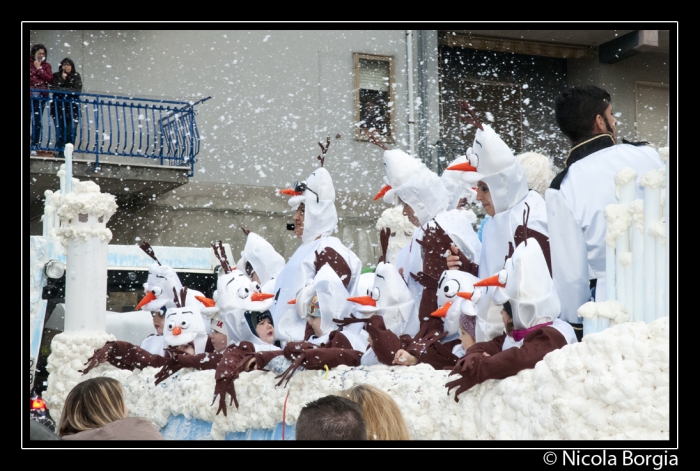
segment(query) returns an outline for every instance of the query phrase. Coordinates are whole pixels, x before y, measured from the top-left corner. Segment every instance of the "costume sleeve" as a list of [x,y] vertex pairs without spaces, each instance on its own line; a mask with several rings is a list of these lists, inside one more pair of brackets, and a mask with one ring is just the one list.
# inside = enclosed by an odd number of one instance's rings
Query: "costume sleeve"
[[222,358],[223,354],[215,352],[211,353],[207,352],[193,355],[181,354],[174,353],[165,363],[155,376],[155,386],[183,368],[192,368],[198,370],[202,370],[215,369]]
[[562,347],[567,344],[566,339],[557,329],[550,327],[544,327],[528,334],[524,339],[521,347],[513,347],[484,358],[481,351],[470,348],[465,356],[458,361],[450,375],[458,374],[462,377],[445,384],[449,391],[456,387],[455,399],[458,403],[458,395],[476,385],[490,379],[503,379],[515,375],[522,370],[532,368],[548,353]]
[[506,334],[502,334],[489,341],[478,342],[471,346],[466,352],[465,357],[467,353],[468,354],[477,352],[482,353],[487,353],[492,356],[502,351],[502,347],[506,337]]
[[562,306],[560,318],[570,323],[581,323],[583,319],[578,316],[578,308],[590,300],[590,286],[587,247],[581,225],[576,219],[570,206],[558,190],[550,188],[546,192],[546,201],[553,282]]
[[328,264],[336,273],[346,289],[347,289],[352,277],[352,271],[346,260],[333,248],[328,246],[323,248],[320,252],[316,252],[316,257],[314,264],[317,273],[323,265]]
[[157,367],[162,367],[165,363],[165,358],[159,355],[152,354],[145,350],[137,346],[125,341],[109,341],[101,348],[94,350],[93,356],[88,359],[87,366],[81,373],[86,374],[93,368],[105,362],[107,362],[120,369],[124,369],[132,371],[135,369],[142,369],[148,366]]

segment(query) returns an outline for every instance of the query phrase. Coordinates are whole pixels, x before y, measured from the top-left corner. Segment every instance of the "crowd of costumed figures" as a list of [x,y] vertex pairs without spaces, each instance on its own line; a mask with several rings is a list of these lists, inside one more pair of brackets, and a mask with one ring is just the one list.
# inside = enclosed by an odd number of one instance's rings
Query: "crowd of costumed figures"
[[[305,401],[298,398],[293,413],[286,393],[281,416],[228,429],[215,422],[244,406],[235,387],[248,375],[274,377],[274,389],[285,389],[301,372],[318,370],[317,382],[334,372],[375,371],[440,371],[445,394],[457,403],[478,384],[512,377],[536,367],[550,353],[581,345],[583,339],[624,323],[642,321],[647,324],[668,315],[668,257],[664,210],[667,149],[660,154],[651,147],[619,143],[597,153],[623,146],[632,155],[614,169],[594,154],[566,169],[571,174],[599,165],[594,199],[616,197],[617,203],[604,205],[601,214],[587,215],[574,195],[582,189],[562,181],[548,189],[553,174],[549,159],[533,152],[516,157],[491,126],[481,122],[465,102],[462,119],[477,129],[472,146],[439,177],[419,159],[370,138],[383,152],[384,186],[375,198],[390,204],[377,223],[381,253],[374,270],[363,273],[361,260],[334,235],[338,222],[332,177],[324,165],[331,141],[320,143],[319,165],[305,180],[278,192],[288,197],[300,246],[287,262],[262,235],[243,229],[246,244],[237,263],[227,258],[222,239],[210,244],[221,269],[212,299],[183,285],[174,269],[160,262],[155,249],[145,239],[139,246],[153,261],[138,309],[152,312],[155,332],[139,345],[104,335],[104,313],[106,252],[112,234],[105,225],[117,209],[113,198],[91,182],[79,182],[70,176],[70,147],[66,148],[65,191],[47,195],[45,230],[60,238],[65,247],[67,263],[65,332],[55,338],[48,368],[60,376],[57,353],[70,336],[90,337],[81,352],[89,351],[60,384],[50,381],[46,400],[59,411],[71,385],[95,374],[148,372],[139,380],[158,391],[186,372],[209,372],[205,390],[190,391],[204,399],[205,418],[225,431],[259,427],[273,428],[280,422],[291,423]],[[487,216],[480,225],[471,207],[480,204]],[[500,435],[473,431],[474,438]],[[598,281],[593,292],[589,282],[592,273]]]

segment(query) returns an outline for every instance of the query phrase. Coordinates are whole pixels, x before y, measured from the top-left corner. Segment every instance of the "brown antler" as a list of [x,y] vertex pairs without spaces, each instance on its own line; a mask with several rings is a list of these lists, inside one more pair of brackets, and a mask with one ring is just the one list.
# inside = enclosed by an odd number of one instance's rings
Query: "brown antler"
[[380,232],[380,245],[382,253],[380,257],[379,262],[388,263],[387,254],[389,242],[390,234],[391,236],[391,231],[390,227],[384,227]]
[[321,167],[325,166],[324,165],[325,157],[330,144],[330,136],[327,137],[327,142],[325,148],[321,142],[318,143],[321,149],[322,153],[322,154],[317,157],[321,162]]
[[527,245],[528,231],[527,223],[528,224],[530,212],[530,208],[527,202],[526,201],[525,206],[528,208],[523,210],[523,228],[525,243],[526,247]]
[[369,142],[383,149],[384,150],[389,150],[379,139],[376,131],[374,131],[369,135],[368,140]]
[[152,248],[149,243],[145,240],[138,246],[155,261],[160,265],[162,265],[161,264],[156,257]]
[[458,103],[462,110],[467,112],[470,116],[464,116],[457,112],[457,116],[468,124],[471,124],[483,131],[484,129],[481,122],[465,100],[459,100]]
[[215,256],[219,261],[226,275],[232,271],[228,262],[223,245],[221,240],[218,241],[218,248],[215,241],[210,243],[214,251]]
[[248,229],[243,228],[245,227],[240,227],[241,231],[242,230],[246,237],[248,236],[251,231]]
[[177,290],[174,286],[173,289],[174,296],[173,300],[176,306],[177,307],[179,308],[184,307],[180,304],[180,300],[178,298]]

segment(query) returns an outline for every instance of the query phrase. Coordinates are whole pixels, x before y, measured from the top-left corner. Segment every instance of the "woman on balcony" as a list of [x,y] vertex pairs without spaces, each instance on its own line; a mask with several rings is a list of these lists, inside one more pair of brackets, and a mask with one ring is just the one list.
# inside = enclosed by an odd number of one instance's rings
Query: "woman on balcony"
[[53,79],[52,88],[69,91],[73,93],[54,93],[51,109],[51,113],[56,127],[56,147],[59,153],[58,157],[64,157],[64,148],[66,143],[74,144],[79,118],[79,111],[78,94],[82,89],[82,82],[80,74],[76,71],[73,61],[69,58],[65,58],[60,62],[59,71],[53,74]]

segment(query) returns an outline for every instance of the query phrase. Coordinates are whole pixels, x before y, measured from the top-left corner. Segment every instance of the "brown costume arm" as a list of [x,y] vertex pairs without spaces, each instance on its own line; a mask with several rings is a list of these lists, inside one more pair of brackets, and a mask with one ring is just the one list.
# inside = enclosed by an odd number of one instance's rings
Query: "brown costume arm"
[[437,308],[437,296],[438,278],[422,271],[417,274],[410,274],[417,282],[423,286],[423,290],[419,306],[418,316],[421,330],[433,330],[442,331],[444,324],[442,318],[430,316]]
[[346,289],[351,281],[352,272],[346,260],[334,249],[330,247],[326,247],[320,252],[316,252],[316,257],[314,264],[317,273],[321,267],[327,263],[336,272]]
[[536,239],[541,248],[551,276],[552,275],[551,258],[549,239],[547,235],[533,229],[528,228],[524,225],[519,225],[516,229],[514,236],[515,245],[516,247],[522,242],[531,237]]
[[165,362],[165,358],[159,355],[149,353],[148,351],[130,343],[125,341],[109,341],[101,348],[94,350],[93,356],[89,358],[86,364],[88,366],[81,372],[86,375],[91,369],[100,364],[107,362],[118,368],[133,371],[133,368],[142,369],[148,366],[157,367],[161,367]]
[[270,361],[278,356],[283,355],[283,350],[275,350],[271,351],[256,352],[254,355],[255,359],[256,369],[264,369]]
[[465,355],[471,353],[480,352],[480,353],[484,352],[492,356],[502,351],[502,347],[504,342],[506,338],[506,334],[502,334],[489,341],[478,342],[473,345],[467,350]]
[[216,401],[217,396],[219,396],[219,407],[216,413],[218,415],[222,410],[225,417],[227,414],[225,399],[227,392],[231,397],[229,404],[234,403],[238,409],[238,403],[235,391],[234,382],[245,369],[246,363],[252,358],[254,358],[255,350],[253,345],[249,342],[242,342],[237,346],[232,344],[224,350],[222,357],[216,368],[215,377],[216,382],[212,404]]
[[205,353],[207,352],[194,355],[180,354],[175,353],[171,358],[168,358],[162,368],[155,374],[155,386],[178,371],[183,368],[193,368],[197,370],[202,370],[215,369],[222,358],[223,354],[218,352],[210,353]]
[[[372,341],[372,349],[380,362],[387,365],[392,365],[396,352],[403,347],[401,340],[395,333],[390,330],[386,329],[382,316],[375,314],[369,318],[366,329]],[[404,336],[409,338],[409,336]]]
[[460,250],[458,254],[461,265],[457,268],[461,271],[466,272],[478,277],[478,273],[479,265],[469,260],[464,253]]
[[456,365],[451,374],[460,374],[461,378],[447,383],[448,393],[454,388],[458,387],[454,400],[458,402],[458,395],[476,385],[490,379],[503,379],[515,375],[522,370],[532,368],[548,353],[562,347],[567,344],[566,339],[556,328],[546,327],[534,331],[526,336],[521,347],[514,347],[501,351],[494,355],[484,357],[482,352],[470,350]]
[[447,269],[445,254],[450,251],[450,246],[454,244],[450,237],[436,221],[433,221],[426,226],[422,239],[417,241],[423,248],[423,262],[422,271],[434,278],[438,279],[443,271]]

